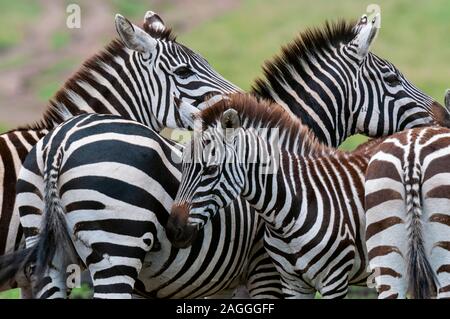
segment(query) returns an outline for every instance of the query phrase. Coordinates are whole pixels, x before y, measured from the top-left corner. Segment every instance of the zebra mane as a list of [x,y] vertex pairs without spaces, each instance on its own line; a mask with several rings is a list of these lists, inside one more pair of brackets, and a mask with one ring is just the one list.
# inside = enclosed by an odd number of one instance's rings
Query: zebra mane
[[336,22],[328,22],[327,20],[322,28],[309,28],[298,34],[296,38],[286,45],[282,46],[281,52],[270,60],[266,61],[263,67],[263,77],[256,79],[252,87],[252,92],[257,95],[272,100],[273,99],[270,93],[280,82],[284,82],[283,79],[292,79],[291,70],[293,68],[301,72],[304,68],[304,62],[312,61],[319,55],[333,47],[337,47],[340,43],[349,43],[356,35],[354,27],[357,23],[353,21],[340,20]]
[[[85,81],[89,82],[93,77],[91,70],[102,70],[101,63],[111,61],[114,57],[119,56],[124,57],[128,55],[127,48],[120,39],[116,38],[109,43],[104,49],[87,59],[75,74],[71,76],[49,101],[47,108],[40,121],[19,127],[13,130],[33,130],[52,129],[54,125],[63,122],[69,117],[80,114],[85,113],[81,110],[67,109],[71,105],[70,92],[75,91],[75,86],[78,81]],[[176,42],[176,37],[171,28],[159,29],[150,28],[144,24],[145,31],[153,37],[160,40],[165,41]]]
[[284,133],[292,140],[298,139],[302,147],[306,152],[323,153],[334,153],[339,151],[326,145],[319,141],[312,130],[301,122],[299,119],[292,116],[280,105],[267,100],[258,98],[250,94],[241,93],[237,93],[228,96],[228,98],[223,99],[200,112],[197,116],[202,122],[202,129],[205,130],[209,127],[215,127],[220,121],[223,112],[231,108],[237,111],[240,117],[241,123],[248,123],[251,127],[270,128],[278,128],[280,131],[280,135]]
[[67,119],[68,117],[84,113],[82,110],[72,110],[68,111],[67,106],[71,104],[69,95],[71,91],[75,91],[75,86],[78,81],[89,81],[93,76],[90,71],[101,68],[100,62],[110,61],[115,56],[127,54],[125,45],[123,43],[120,39],[114,39],[102,50],[86,60],[83,64],[64,84],[49,101],[47,108],[43,115],[42,119],[32,124],[25,125],[15,129],[23,130],[30,129],[37,130],[53,128],[53,125],[60,123]]

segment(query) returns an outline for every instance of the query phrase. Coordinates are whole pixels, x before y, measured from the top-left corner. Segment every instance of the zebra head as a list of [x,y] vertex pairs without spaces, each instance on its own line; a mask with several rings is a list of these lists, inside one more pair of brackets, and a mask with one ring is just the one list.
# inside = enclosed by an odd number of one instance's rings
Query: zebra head
[[342,46],[343,57],[350,61],[350,70],[354,70],[353,87],[354,92],[353,99],[356,131],[373,137],[387,135],[409,128],[432,124],[438,124],[446,126],[450,125],[450,115],[448,111],[430,97],[422,92],[410,82],[406,78],[392,63],[373,54],[369,50],[378,32],[380,25],[380,15],[376,14],[370,21],[365,14],[354,28],[355,37],[346,45]]
[[175,247],[182,248],[190,246],[207,221],[215,215],[219,209],[228,207],[241,193],[244,187],[244,166],[241,159],[243,154],[238,152],[243,141],[244,132],[240,127],[240,121],[237,112],[233,109],[229,109],[222,114],[218,127],[211,127],[204,131],[194,133],[194,138],[185,148],[183,152],[182,173],[181,183],[173,205],[169,219],[166,226],[166,235]]
[[192,113],[191,109],[185,110],[178,106],[185,105],[173,101],[182,101],[188,103],[196,108],[202,108],[208,99],[213,96],[235,92],[241,90],[225,79],[215,71],[203,57],[176,41],[170,30],[158,15],[150,11],[145,14],[143,29],[133,24],[129,20],[118,14],[115,19],[116,29],[129,55],[125,62],[126,66],[122,72],[134,83],[136,88],[133,93],[144,112],[149,112],[146,117],[150,117],[151,126],[157,130],[163,127],[176,128],[190,128],[190,123],[186,123],[183,119],[188,115]]

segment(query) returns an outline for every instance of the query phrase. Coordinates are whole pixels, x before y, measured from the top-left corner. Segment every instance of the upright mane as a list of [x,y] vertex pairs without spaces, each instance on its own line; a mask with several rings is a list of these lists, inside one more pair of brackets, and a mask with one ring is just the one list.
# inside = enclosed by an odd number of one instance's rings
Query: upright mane
[[298,119],[290,115],[284,108],[277,104],[266,100],[259,99],[251,94],[239,93],[235,93],[207,108],[202,111],[198,116],[202,120],[203,130],[205,130],[209,127],[214,126],[219,122],[223,112],[231,108],[237,111],[244,126],[266,128],[278,128],[280,131],[280,135],[284,133],[292,140],[298,139],[304,149],[316,153],[326,153],[335,152],[336,150],[327,146],[319,141],[311,130]]
[[340,20],[336,22],[326,22],[322,28],[309,28],[298,34],[296,38],[282,48],[280,53],[270,60],[266,61],[263,66],[263,77],[256,79],[251,91],[261,97],[272,100],[270,93],[273,83],[275,87],[280,79],[292,78],[290,68],[295,68],[300,74],[304,69],[304,65],[311,61],[317,56],[342,43],[349,43],[356,35],[354,27],[357,22],[351,21]]
[[[120,39],[116,38],[111,41],[106,47],[86,60],[82,65],[64,84],[55,94],[50,100],[41,120],[34,123],[22,126],[13,130],[26,130],[31,129],[36,130],[49,129],[53,128],[54,124],[63,122],[70,116],[74,116],[85,112],[75,107],[70,97],[70,92],[77,91],[76,87],[77,81],[83,81],[87,82],[94,81],[94,77],[90,71],[96,71],[100,73],[103,70],[101,66],[102,62],[107,64],[111,64],[111,62],[115,57],[120,56],[126,60],[129,55],[129,50]],[[164,41],[176,42],[176,37],[171,28],[159,29],[152,28],[144,24],[144,30],[154,38]]]

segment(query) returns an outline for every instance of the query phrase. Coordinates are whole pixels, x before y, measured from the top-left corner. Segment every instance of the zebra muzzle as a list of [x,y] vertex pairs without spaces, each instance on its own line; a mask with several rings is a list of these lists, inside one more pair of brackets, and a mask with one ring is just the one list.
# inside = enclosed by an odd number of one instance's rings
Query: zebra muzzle
[[189,214],[189,208],[185,205],[173,205],[170,216],[166,225],[166,234],[169,240],[175,248],[186,248],[191,246],[197,236],[199,230],[196,225],[188,224],[187,222]]

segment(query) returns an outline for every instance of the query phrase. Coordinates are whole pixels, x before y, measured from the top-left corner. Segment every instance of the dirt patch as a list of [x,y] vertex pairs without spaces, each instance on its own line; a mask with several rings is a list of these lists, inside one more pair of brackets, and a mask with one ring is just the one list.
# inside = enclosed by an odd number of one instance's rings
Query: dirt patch
[[[4,67],[0,71],[0,123],[12,128],[18,125],[32,122],[39,119],[46,106],[45,102],[38,95],[38,89],[50,83],[58,83],[57,87],[62,86],[64,82],[72,73],[76,71],[83,61],[100,50],[102,46],[115,36],[114,23],[114,15],[117,11],[112,5],[110,1],[90,0],[81,0],[77,1],[81,8],[81,29],[67,29],[66,24],[67,13],[64,2],[49,0],[38,0],[41,7],[41,13],[36,23],[31,23],[25,27],[26,38],[19,45],[0,53],[0,61],[8,61],[21,60],[20,66]],[[237,6],[238,0],[213,1],[203,0],[177,0],[171,1],[169,7],[164,0],[153,1],[148,9],[158,12],[168,25],[173,26],[177,33],[185,32],[206,21],[212,19]],[[53,42],[56,33],[67,33],[70,42],[61,48],[55,48]],[[50,71],[63,61],[75,61],[73,65],[65,66],[56,72]]]

